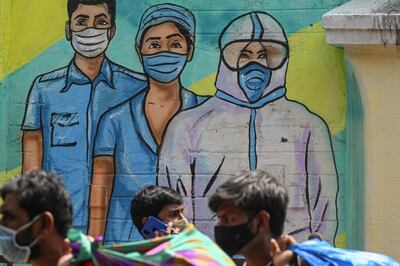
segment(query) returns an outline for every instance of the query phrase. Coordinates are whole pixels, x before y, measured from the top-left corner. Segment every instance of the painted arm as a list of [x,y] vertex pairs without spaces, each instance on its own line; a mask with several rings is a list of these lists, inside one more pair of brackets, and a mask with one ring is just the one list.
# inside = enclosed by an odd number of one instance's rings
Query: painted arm
[[22,172],[29,172],[29,171],[42,168],[43,156],[43,147],[42,122],[41,116],[43,103],[41,95],[41,90],[39,86],[40,75],[33,82],[28,95],[25,110],[24,118],[21,125],[21,128],[23,132],[22,141]]
[[42,169],[43,149],[42,141],[43,143],[42,134],[42,130],[34,130],[30,131],[24,130],[23,133],[23,155],[22,172],[27,172],[38,169]]
[[334,243],[338,226],[337,208],[338,186],[338,176],[333,151],[330,135],[327,125],[322,120],[319,125],[311,129],[307,145],[307,192],[307,198],[308,208],[310,215],[310,228],[311,232],[317,232],[321,234],[325,240]]
[[93,171],[92,182],[90,190],[89,231],[89,236],[104,236],[105,229],[108,210],[113,184],[113,183],[115,173],[114,156],[98,156],[94,158]]

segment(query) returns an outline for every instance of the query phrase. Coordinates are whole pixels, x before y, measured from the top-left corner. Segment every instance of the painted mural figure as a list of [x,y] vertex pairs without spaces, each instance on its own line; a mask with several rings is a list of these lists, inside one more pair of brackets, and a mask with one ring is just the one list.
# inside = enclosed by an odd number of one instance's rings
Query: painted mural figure
[[145,77],[129,70],[110,61],[105,54],[108,46],[114,35],[116,28],[115,22],[116,6],[115,0],[69,0],[67,5],[69,19],[66,23],[66,37],[76,52],[68,66],[50,72],[39,76],[33,82],[27,101],[25,116],[22,124],[23,136],[23,172],[42,167],[45,171],[56,171],[61,177],[72,197],[73,207],[73,226],[86,232],[88,223],[88,200],[92,161],[92,146],[97,126],[100,116],[112,107],[122,102],[144,88],[147,83]]
[[283,28],[270,14],[262,12],[253,12],[238,17],[226,26],[219,38],[221,57],[216,83],[217,94],[196,108],[182,112],[173,119],[167,131],[160,155],[158,181],[160,185],[166,185],[178,190],[185,196],[186,208],[191,208],[193,221],[199,229],[211,235],[214,226],[212,215],[207,207],[207,199],[221,183],[242,170],[251,169],[263,169],[281,177],[281,181],[287,186],[290,197],[289,209],[285,227],[286,232],[294,235],[299,240],[304,240],[312,232],[320,232],[328,241],[334,241],[338,227],[337,208],[338,179],[328,127],[322,118],[308,110],[303,104],[287,99],[285,83],[289,57],[288,41]]
[[[187,62],[191,60],[194,52],[195,30],[195,16],[188,10],[180,6],[171,4],[161,4],[149,8],[142,17],[136,39],[136,48],[148,79],[148,88],[106,113],[101,120],[95,142],[94,155],[94,173],[92,182],[90,216],[90,235],[104,235],[105,242],[122,242],[142,239],[132,223],[130,213],[130,202],[136,191],[146,185],[155,184],[156,180],[159,146],[163,140],[164,131],[172,117],[183,110],[196,106],[198,102],[196,95],[183,88],[180,81],[180,76]],[[106,201],[102,201],[105,192],[107,196]]]

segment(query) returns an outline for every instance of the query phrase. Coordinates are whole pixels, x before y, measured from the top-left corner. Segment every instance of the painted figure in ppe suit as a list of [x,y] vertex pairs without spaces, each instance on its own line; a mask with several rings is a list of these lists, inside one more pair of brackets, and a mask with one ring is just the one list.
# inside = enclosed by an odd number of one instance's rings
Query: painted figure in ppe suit
[[158,183],[178,190],[185,198],[186,208],[191,210],[193,221],[200,230],[212,236],[215,223],[207,206],[208,197],[228,178],[243,170],[263,169],[279,177],[281,182],[288,188],[290,201],[285,226],[285,232],[294,235],[299,241],[307,239],[309,234],[315,232],[321,233],[324,239],[334,243],[338,226],[337,207],[338,179],[329,130],[323,119],[310,111],[303,104],[286,99],[285,82],[289,56],[288,40],[282,27],[272,16],[264,12],[252,12],[234,19],[222,32],[219,41],[221,57],[216,83],[217,94],[196,108],[182,112],[172,121],[167,131],[160,154]]

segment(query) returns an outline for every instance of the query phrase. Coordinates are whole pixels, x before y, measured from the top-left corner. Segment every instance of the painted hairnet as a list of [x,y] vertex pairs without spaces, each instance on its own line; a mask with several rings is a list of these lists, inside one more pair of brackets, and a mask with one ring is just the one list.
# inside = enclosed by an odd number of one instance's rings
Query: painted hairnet
[[146,10],[141,19],[139,27],[136,38],[136,45],[140,46],[143,33],[150,27],[156,25],[166,22],[173,22],[178,24],[188,31],[193,41],[195,37],[195,18],[191,11],[181,6],[167,3],[153,6]]

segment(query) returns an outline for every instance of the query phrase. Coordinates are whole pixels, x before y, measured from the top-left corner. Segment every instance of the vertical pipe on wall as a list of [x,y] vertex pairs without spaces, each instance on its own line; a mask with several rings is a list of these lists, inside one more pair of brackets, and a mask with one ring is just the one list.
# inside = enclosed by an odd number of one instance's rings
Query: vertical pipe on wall
[[365,189],[364,178],[364,112],[362,99],[358,82],[354,73],[350,62],[346,59],[346,78],[347,102],[346,125],[347,131],[346,135],[347,151],[346,175],[345,184],[345,196],[348,202],[346,205],[347,237],[347,248],[364,250],[364,229],[365,225],[364,220],[364,193]]

